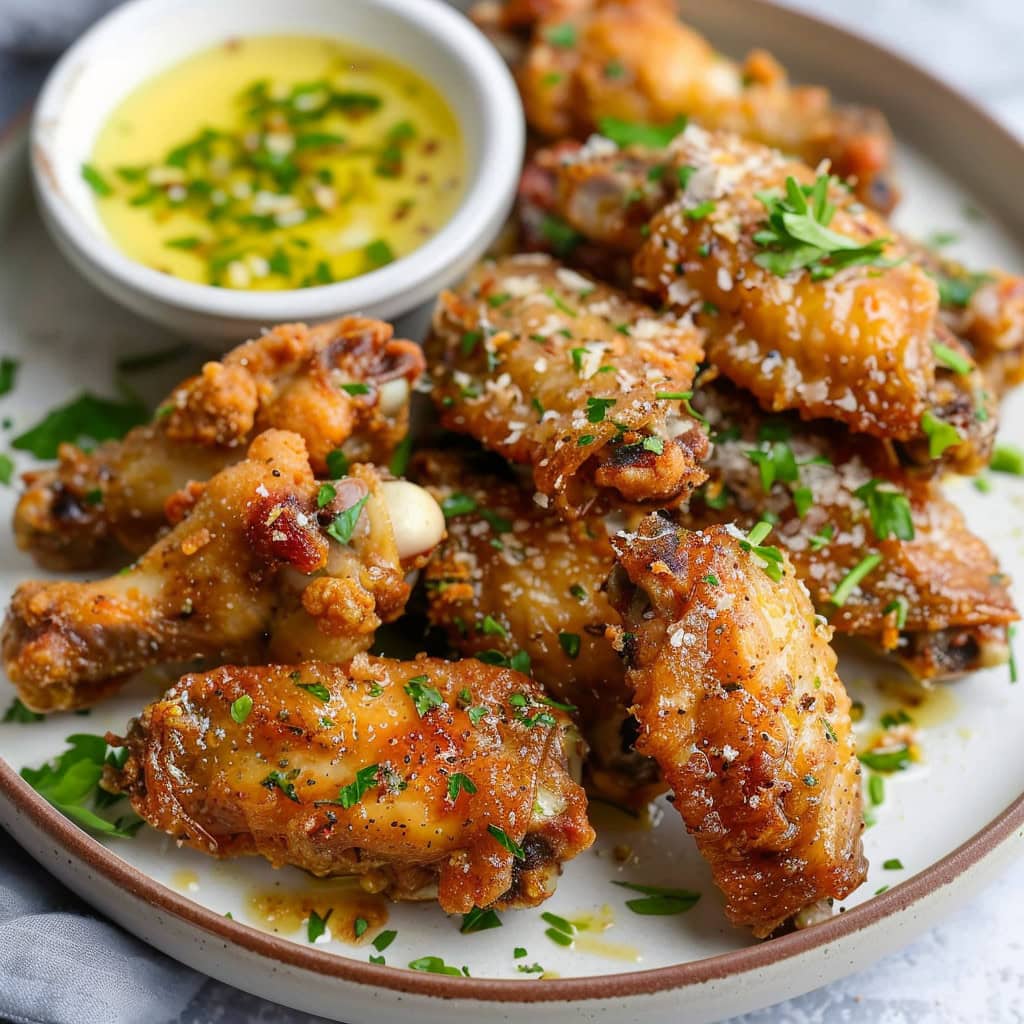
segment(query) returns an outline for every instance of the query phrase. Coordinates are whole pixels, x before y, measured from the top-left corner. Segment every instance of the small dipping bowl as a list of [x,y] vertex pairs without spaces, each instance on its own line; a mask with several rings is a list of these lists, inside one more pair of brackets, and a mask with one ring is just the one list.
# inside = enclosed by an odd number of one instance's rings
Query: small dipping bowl
[[[189,0],[131,0],[96,23],[63,56],[47,78],[32,121],[32,173],[42,215],[59,248],[89,281],[123,306],[175,332],[214,347],[258,335],[266,326],[289,321],[313,322],[354,312],[394,320],[422,305],[460,277],[478,260],[500,230],[513,202],[523,155],[525,130],[522,109],[512,77],[494,47],[462,14],[438,0]],[[102,128],[124,98],[145,82],[196,53],[235,38],[277,34],[322,36],[373,50],[417,72],[442,94],[460,125],[466,162],[463,198],[454,215],[417,249],[383,267],[338,283],[278,291],[241,291],[186,281],[147,267],[123,253],[101,223],[94,194],[81,176]]]

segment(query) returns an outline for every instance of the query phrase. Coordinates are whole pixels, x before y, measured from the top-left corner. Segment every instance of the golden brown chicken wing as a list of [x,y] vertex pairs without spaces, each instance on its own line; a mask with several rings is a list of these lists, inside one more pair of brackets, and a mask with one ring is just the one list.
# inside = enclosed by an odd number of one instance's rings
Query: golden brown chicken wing
[[678,20],[673,0],[515,0],[503,7],[491,2],[476,5],[477,22],[496,35],[517,33],[523,42],[503,46],[513,62],[531,129],[549,138],[573,137],[584,139],[608,120],[663,124],[688,116],[706,128],[726,130],[799,156],[813,167],[827,159],[840,177],[851,178],[862,201],[887,212],[897,200],[890,164],[893,138],[884,117],[878,110],[836,105],[823,87],[791,86],[784,70],[766,51],[753,50],[740,65],[719,53],[704,38]]
[[124,768],[108,770],[107,787],[129,794],[135,810],[154,827],[199,850],[220,857],[259,853],[276,866],[290,863],[317,875],[358,875],[369,890],[405,900],[437,898],[445,912],[466,912],[475,907],[534,906],[552,894],[561,865],[593,842],[583,791],[570,778],[570,763],[578,760],[576,730],[564,713],[547,705],[538,685],[518,673],[472,661],[453,663],[425,658],[404,662],[359,655],[345,668],[318,662],[258,668],[224,667],[202,675],[186,675],[132,724],[126,739],[108,738],[129,749]]
[[159,408],[154,422],[132,430],[123,440],[109,442],[88,453],[70,444],[61,445],[57,468],[25,474],[27,488],[16,509],[14,526],[17,543],[44,567],[56,570],[95,568],[119,548],[136,555],[148,548],[166,527],[165,504],[172,495],[192,481],[202,481],[242,458],[249,442],[266,428],[293,429],[305,439],[315,474],[327,475],[329,454],[339,448],[347,461],[384,463],[408,430],[408,399],[424,365],[420,349],[411,342],[393,339],[390,324],[359,317],[347,317],[312,329],[302,324],[283,325],[229,352],[220,362],[207,362],[199,375],[180,384]]
[[538,508],[527,489],[500,459],[470,450],[417,452],[410,472],[446,509],[448,535],[424,570],[429,622],[443,629],[450,646],[459,654],[512,664],[534,677],[551,697],[569,707],[587,743],[587,785],[621,805],[642,806],[664,789],[653,762],[634,752],[635,725],[626,710],[630,701],[621,660],[606,636],[609,625],[618,625],[620,616],[609,606],[603,587],[614,561],[605,518],[594,514],[567,524],[552,511]]
[[266,431],[251,444],[248,457],[180,495],[174,512],[179,523],[130,568],[102,581],[88,583],[32,581],[20,584],[13,597],[1,638],[5,668],[25,704],[41,712],[87,706],[119,686],[127,675],[148,666],[196,658],[219,662],[275,659],[284,662],[316,657],[339,662],[369,647],[377,626],[400,615],[410,592],[404,574],[420,563],[443,535],[443,519],[434,502],[419,488],[403,481],[384,482],[370,466],[355,465],[350,476],[326,485],[317,482],[302,437],[283,431]]
[[748,530],[764,517],[775,523],[774,540],[784,549],[820,611],[828,616],[837,632],[858,636],[896,657],[919,679],[948,678],[1008,660],[1007,628],[1018,616],[998,562],[983,540],[971,533],[958,509],[945,498],[934,480],[901,467],[890,446],[825,423],[805,424],[793,417],[759,416],[747,397],[723,384],[698,389],[693,406],[709,419],[715,448],[708,462],[709,482],[676,518],[690,528],[733,522]]
[[637,748],[655,759],[675,795],[675,804],[724,894],[729,919],[762,937],[819,900],[844,898],[865,880],[866,866],[861,847],[862,817],[860,769],[851,732],[850,701],[836,673],[836,657],[829,645],[831,630],[818,617],[785,555],[722,526],[689,533],[655,513],[644,519],[637,532],[613,537],[619,567],[609,582],[610,599],[624,617],[620,645],[628,660],[627,683],[635,693],[633,711],[640,724]]
[[709,133],[691,126],[663,150],[630,149],[622,153],[609,141],[599,139],[573,154],[538,156],[538,167],[524,179],[527,233],[542,244],[553,233],[538,205],[558,214],[564,227],[613,252],[633,253],[633,283],[679,312],[692,312],[706,331],[707,359],[727,377],[752,392],[766,410],[797,409],[804,417],[836,419],[854,430],[901,441],[917,461],[943,459],[964,471],[976,471],[987,462],[995,430],[994,406],[974,363],[939,316],[939,292],[931,277],[881,218],[860,206],[834,181],[772,151],[727,133]]
[[478,267],[457,291],[443,293],[435,313],[433,334],[428,346],[434,382],[433,394],[443,427],[473,436],[491,450],[531,467],[538,503],[571,518],[583,514],[597,499],[668,504],[684,499],[704,477],[699,465],[708,443],[697,421],[682,409],[703,349],[689,316],[662,315],[540,255],[510,258]]

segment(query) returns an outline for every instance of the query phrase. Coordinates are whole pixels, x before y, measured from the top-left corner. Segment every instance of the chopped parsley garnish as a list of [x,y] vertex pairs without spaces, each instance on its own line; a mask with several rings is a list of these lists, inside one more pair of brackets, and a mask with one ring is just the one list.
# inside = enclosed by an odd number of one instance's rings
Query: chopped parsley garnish
[[60,444],[66,442],[84,444],[122,438],[131,428],[146,422],[150,417],[146,407],[135,399],[122,401],[97,397],[89,393],[85,393],[65,404],[50,411],[40,422],[11,441],[12,447],[32,453],[37,458],[46,460],[55,458]]
[[520,959],[525,958],[528,954],[527,948],[522,947],[515,947],[513,951],[513,955],[514,959]]
[[386,265],[394,261],[395,257],[394,252],[389,244],[383,239],[376,239],[367,245],[364,250],[367,261],[373,269],[377,269]]
[[329,702],[331,695],[327,687],[322,683],[317,682],[311,683],[294,682],[297,687],[307,692],[321,702],[325,703]]
[[932,274],[938,288],[940,301],[943,306],[963,308],[967,306],[975,293],[981,285],[993,280],[990,275],[983,273],[970,273],[958,276],[940,274]]
[[573,251],[583,240],[583,236],[577,231],[561,219],[549,214],[544,216],[540,226],[540,231],[545,240],[550,244],[552,252],[556,255],[564,258],[570,255]]
[[428,676],[422,675],[409,679],[404,687],[405,691],[412,699],[419,717],[423,716],[433,709],[444,706],[444,699],[437,689],[430,686]]
[[314,944],[325,932],[327,923],[333,912],[333,908],[330,908],[322,918],[315,910],[311,911],[307,923],[307,941]]
[[793,489],[792,496],[795,509],[799,518],[804,518],[814,503],[813,493],[809,487],[801,486]]
[[491,823],[487,829],[489,834],[497,841],[499,845],[512,854],[515,860],[525,861],[525,852],[522,847],[517,843],[500,827]]
[[12,702],[4,712],[2,720],[5,723],[29,723],[38,722],[44,720],[45,715],[34,712],[25,706],[19,698],[14,698]]
[[557,944],[568,947],[572,945],[575,933],[575,926],[567,920],[551,912],[543,912],[540,917],[551,926],[545,930],[545,935]]
[[[700,220],[705,218],[711,214],[716,208],[716,203],[711,200],[707,200],[690,209],[684,210],[684,215],[687,219],[694,220]],[[712,310],[704,310],[707,312],[717,312],[717,308]]]
[[841,608],[859,585],[883,560],[883,556],[876,552],[866,556],[844,576],[833,592],[830,599],[833,604]]
[[709,573],[704,577],[704,581],[709,585],[714,586],[719,586],[720,582],[719,578],[714,573]]
[[6,395],[12,391],[14,387],[18,370],[20,365],[18,360],[8,356],[4,356],[0,358],[0,396]]
[[754,242],[768,250],[755,255],[755,263],[777,275],[782,276],[807,267],[813,280],[824,279],[847,267],[862,265],[883,266],[890,265],[884,258],[884,248],[889,239],[882,238],[863,243],[828,228],[836,209],[828,200],[828,189],[832,178],[827,175],[820,175],[813,186],[801,186],[792,175],[786,178],[784,198],[773,192],[757,192],[757,198],[765,206],[768,215],[766,225],[754,235]]
[[487,297],[487,303],[492,308],[498,308],[508,302],[511,297],[511,294],[507,292],[499,292],[491,295]]
[[939,418],[930,410],[926,410],[922,415],[921,426],[928,440],[930,458],[937,459],[950,447],[959,444],[962,439],[955,427]]
[[973,364],[967,356],[934,339],[931,346],[937,362],[958,375],[968,375],[973,368]]
[[581,643],[580,636],[573,633],[559,632],[559,643],[564,653],[571,659],[576,659],[580,652]]
[[322,508],[331,503],[334,499],[336,495],[336,489],[331,483],[322,483],[318,491],[317,498],[317,507]]
[[651,435],[644,438],[642,442],[642,449],[658,455],[662,454],[664,450],[664,440],[660,437],[655,435]]
[[101,197],[106,197],[112,195],[114,190],[106,179],[95,167],[88,163],[83,163],[81,167],[81,175],[83,179],[89,186],[95,194]]
[[582,602],[587,599],[587,591],[579,584],[572,584],[569,588],[569,594],[578,601]]
[[446,519],[469,514],[477,509],[477,502],[471,497],[465,494],[456,492],[444,499],[441,504],[442,511]]
[[507,638],[507,631],[503,625],[488,614],[484,616],[482,622],[477,625],[477,631],[484,635],[493,636],[497,636],[503,638]]
[[1014,645],[1017,633],[1017,624],[1015,623],[1008,628],[1009,653],[1008,665],[1009,669],[1010,681],[1013,684],[1017,684],[1019,677],[1015,649]]
[[823,727],[827,741],[834,743],[838,742],[838,738],[831,723],[823,717],[821,717],[820,721]]
[[592,444],[596,440],[595,435],[586,434],[579,437],[577,441],[577,446],[582,447]]
[[835,529],[834,525],[830,523],[826,523],[818,532],[810,538],[809,543],[812,551],[819,551],[830,543],[834,537],[835,533]]
[[874,806],[879,806],[884,802],[885,794],[885,785],[884,776],[877,774],[870,774],[867,786],[870,803]]
[[1020,476],[1024,476],[1024,451],[1009,444],[997,444],[994,449],[989,468],[994,471]]
[[472,354],[476,347],[483,338],[483,333],[477,329],[464,332],[460,340],[460,352],[463,357],[467,358]]
[[457,800],[461,792],[465,792],[468,794],[473,794],[477,792],[477,788],[474,782],[466,775],[460,772],[452,773],[448,778],[447,789],[448,799],[453,802]]
[[340,389],[353,396],[369,394],[370,388],[368,384],[364,382],[349,382],[340,384]]
[[909,499],[903,492],[893,485],[881,480],[874,478],[855,490],[854,494],[864,502],[868,507],[872,528],[877,539],[885,541],[889,536],[894,536],[901,540],[909,541],[914,539],[915,531]]
[[613,398],[602,398],[588,397],[586,406],[587,418],[590,423],[601,423],[605,418],[606,413],[609,408],[615,405],[617,400]]
[[363,508],[369,499],[369,495],[365,495],[351,506],[338,514],[327,527],[326,531],[330,537],[342,544],[349,544]]
[[532,973],[541,974],[545,973],[545,969],[538,963],[534,963],[529,965],[517,965],[517,969],[519,972],[528,974]]
[[397,936],[397,931],[389,929],[380,932],[372,941],[372,945],[378,952],[382,952],[388,948]]
[[355,918],[353,922],[353,934],[356,939],[363,937],[369,926],[367,919],[360,916]]
[[860,762],[875,772],[890,773],[904,770],[909,767],[912,759],[909,747],[905,743],[893,748],[882,750],[873,750],[858,754]]
[[388,466],[389,470],[394,477],[403,477],[407,469],[412,449],[413,438],[411,432],[403,438],[396,447]]
[[688,120],[683,116],[679,116],[665,124],[657,124],[629,121],[614,117],[605,117],[598,119],[598,132],[622,148],[634,145],[658,149],[664,148],[685,129]]
[[253,703],[252,697],[247,694],[243,694],[232,703],[230,709],[230,717],[239,725],[244,724],[252,711]]
[[408,967],[414,970],[431,973],[460,977],[469,975],[468,969],[464,967],[460,969],[445,963],[443,958],[435,956],[425,956],[409,962]]
[[897,629],[901,630],[905,627],[909,611],[909,603],[906,598],[899,596],[888,603],[883,609],[883,615],[887,616],[895,613],[895,625]]
[[331,478],[336,480],[346,476],[349,464],[346,454],[340,449],[335,449],[328,453],[326,460],[327,469]]
[[378,784],[379,765],[373,763],[358,770],[353,782],[340,788],[336,802],[346,809],[353,807],[360,802],[369,790]]
[[300,773],[301,769],[293,769],[285,773],[274,769],[262,780],[261,785],[270,790],[277,788],[289,799],[296,803],[300,802],[295,789],[294,780]]
[[483,909],[475,907],[463,916],[459,931],[463,934],[468,934],[501,927],[502,923],[497,913],[492,909]]
[[467,714],[473,726],[478,725],[480,721],[490,713],[490,708],[481,705],[467,708]]
[[904,870],[904,866],[899,858],[891,858],[884,861],[882,866],[884,870]]
[[674,392],[656,392],[655,397],[659,400],[674,400],[689,401],[693,396],[693,391],[678,391]]
[[544,288],[544,292],[552,302],[557,309],[568,316],[573,317],[577,317],[577,311],[566,303],[557,293],[552,287]]
[[10,485],[14,473],[15,465],[12,459],[5,453],[0,453],[0,483],[6,485]]
[[746,539],[739,542],[741,550],[755,555],[762,560],[762,568],[766,575],[775,582],[779,582],[784,574],[782,562],[783,558],[781,551],[776,546],[765,546],[760,543],[771,532],[772,524],[763,519],[751,529]]
[[576,45],[578,33],[576,27],[568,22],[547,28],[544,34],[544,38],[552,46],[563,49],[571,49]]
[[37,769],[23,768],[20,773],[22,778],[45,799],[64,815],[89,832],[110,837],[131,838],[144,822],[133,815],[124,815],[111,822],[100,816],[95,809],[104,808],[121,800],[98,787],[105,765],[121,768],[127,757],[127,748],[109,752],[105,737],[87,734],[75,734],[67,737],[68,748],[54,760]]
[[647,916],[659,916],[679,914],[692,909],[700,899],[701,893],[685,889],[669,888],[643,885],[621,881],[612,881],[616,885],[643,894],[644,898],[626,900],[626,906],[634,913]]
[[796,482],[799,478],[799,470],[792,449],[785,440],[767,442],[767,448],[746,451],[747,458],[758,467],[762,489],[766,493],[770,492],[775,482]]
[[509,657],[494,649],[489,649],[476,654],[476,659],[488,664],[508,668],[526,675],[530,675],[531,667],[531,662],[528,654],[521,649]]

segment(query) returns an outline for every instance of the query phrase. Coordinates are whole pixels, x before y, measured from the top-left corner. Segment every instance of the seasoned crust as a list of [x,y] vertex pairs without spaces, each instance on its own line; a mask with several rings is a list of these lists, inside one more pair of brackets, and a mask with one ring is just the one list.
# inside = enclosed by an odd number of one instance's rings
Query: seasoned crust
[[[204,481],[243,456],[245,448],[259,432],[274,428],[294,430],[305,440],[316,475],[327,475],[326,455],[340,447],[351,461],[385,463],[408,430],[408,397],[424,366],[421,350],[412,342],[393,339],[390,324],[362,317],[347,317],[312,328],[302,324],[284,324],[228,353],[221,361],[207,363],[198,375],[180,384],[160,407],[154,421],[130,431],[123,440],[105,443],[89,454],[72,445],[61,445],[57,468],[25,474],[26,489],[14,514],[15,541],[43,567],[58,570],[97,568],[122,549],[134,554],[144,551],[167,526],[166,503],[192,481]],[[351,394],[340,386],[349,382],[366,386],[365,393]]]
[[771,580],[756,554],[743,550],[735,532],[719,526],[698,533],[681,530],[661,516],[651,514],[634,533],[613,537],[619,568],[608,584],[611,601],[624,619],[619,643],[631,663],[626,682],[634,690],[633,712],[640,725],[637,749],[655,759],[675,795],[675,804],[725,896],[729,919],[763,937],[818,900],[844,898],[863,882],[868,868],[861,849],[862,807],[860,768],[851,734],[850,701],[836,673],[836,657],[829,645],[831,630],[816,616],[807,594],[783,555],[781,579]]
[[[963,517],[931,476],[907,469],[886,444],[827,423],[803,424],[795,417],[769,417],[751,410],[748,397],[721,382],[698,389],[693,405],[709,420],[715,445],[707,464],[710,481],[677,516],[679,522],[693,529],[732,522],[747,531],[766,515],[774,517],[773,542],[784,548],[815,603],[838,632],[861,637],[898,659],[919,680],[948,678],[1005,661],[1008,655],[1007,627],[1018,618],[1007,578],[987,544],[968,529]],[[904,496],[914,536],[877,538],[866,499],[855,492],[874,481],[891,495]],[[773,441],[787,445],[795,460],[798,479],[773,481],[766,492],[760,467],[750,453],[769,450]],[[830,600],[841,581],[864,559],[879,554],[883,560],[837,608]],[[803,514],[797,509],[796,489],[805,489]]]
[[[190,511],[129,569],[96,583],[26,581],[15,590],[4,626],[2,643],[5,668],[25,704],[41,712],[86,706],[117,687],[127,675],[149,666],[198,658],[214,661],[296,660],[313,656],[342,660],[370,646],[375,627],[400,615],[409,593],[387,505],[379,492],[379,478],[370,466],[353,466],[352,475],[337,483],[333,499],[320,507],[318,489],[301,436],[283,431],[266,431],[253,441],[247,457],[222,471],[190,496]],[[329,540],[324,528],[336,514],[365,501],[347,544]]]
[[686,395],[702,353],[700,337],[688,317],[659,314],[542,256],[512,257],[476,268],[457,291],[443,293],[435,312],[433,333],[428,345],[434,382],[433,394],[443,426],[471,436],[511,461],[530,465],[539,503],[571,518],[581,516],[593,505],[623,500],[670,505],[682,500],[705,478],[699,464],[707,449],[707,438],[677,400],[657,395]]
[[[447,913],[466,913],[474,907],[533,907],[552,893],[561,865],[593,842],[583,792],[569,776],[569,757],[576,757],[573,725],[558,709],[545,709],[549,717],[529,726],[510,698],[519,693],[536,712],[542,692],[529,678],[475,661],[453,663],[422,657],[410,663],[359,655],[346,667],[317,662],[255,668],[224,667],[205,674],[187,675],[132,723],[126,739],[108,738],[129,750],[123,768],[107,770],[106,787],[129,794],[136,811],[154,827],[199,850],[218,857],[259,854],[276,866],[293,864],[319,876],[352,874],[394,899],[436,898]],[[378,771],[348,808],[339,803],[339,793],[370,765]],[[444,702],[419,714],[406,687],[426,685]],[[497,827],[525,853],[519,860],[487,828]],[[241,724],[231,712],[233,703],[244,696],[253,702]],[[468,707],[486,707],[486,714],[469,716]]]

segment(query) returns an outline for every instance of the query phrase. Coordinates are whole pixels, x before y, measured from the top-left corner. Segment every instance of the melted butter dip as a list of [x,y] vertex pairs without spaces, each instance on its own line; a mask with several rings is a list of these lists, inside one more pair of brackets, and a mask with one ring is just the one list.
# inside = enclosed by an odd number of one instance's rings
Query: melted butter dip
[[186,893],[193,893],[198,891],[199,887],[199,876],[195,871],[187,869],[181,869],[174,872],[171,877],[171,885],[180,891]]
[[612,942],[598,936],[613,927],[615,922],[614,912],[610,906],[604,905],[600,909],[569,915],[568,919],[575,929],[571,948],[586,953],[610,959],[634,963],[642,962],[642,956],[638,948],[628,944]]
[[464,154],[457,121],[438,90],[412,70],[381,55],[331,38],[279,35],[235,39],[197,54],[149,80],[120,103],[102,129],[83,176],[96,195],[98,215],[116,244],[135,261],[185,280],[235,289],[271,290],[325,284],[370,272],[416,249],[453,215],[463,191]]
[[[362,945],[371,940],[389,918],[386,903],[382,898],[365,892],[350,880],[326,881],[308,889],[295,890],[277,886],[250,891],[247,902],[248,914],[253,923],[264,930],[277,934],[293,934],[306,926],[314,910],[322,919],[326,918],[325,938],[331,938],[353,945]],[[360,936],[356,937],[356,923],[358,919],[366,920],[367,926]]]

